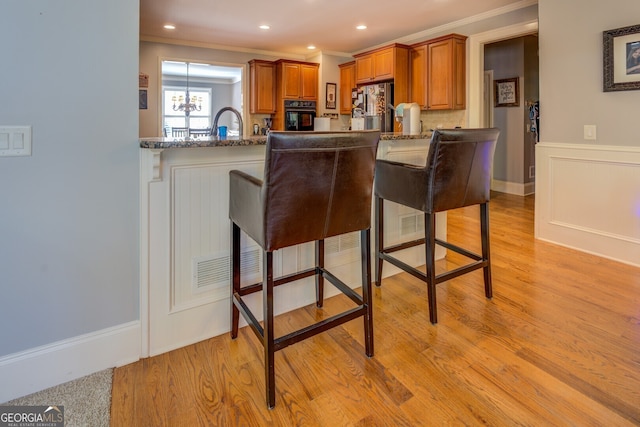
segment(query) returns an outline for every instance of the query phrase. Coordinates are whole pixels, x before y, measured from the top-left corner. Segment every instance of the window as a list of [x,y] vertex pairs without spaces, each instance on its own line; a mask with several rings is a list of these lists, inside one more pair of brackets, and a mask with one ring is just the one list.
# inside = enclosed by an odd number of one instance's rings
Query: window
[[186,95],[186,88],[182,87],[165,87],[163,90],[163,128],[170,127],[170,128],[181,127],[200,129],[209,128],[211,125],[211,88],[189,88],[189,94],[191,98],[195,97],[197,99],[196,104],[202,108],[199,111],[195,110],[186,115],[184,111],[174,111],[174,105],[177,107],[180,103],[180,98],[185,99]]
[[[161,125],[160,133],[169,136],[183,136],[184,130],[175,128],[208,129],[213,125],[213,119],[216,113],[229,106],[242,112],[242,77],[244,65],[205,63],[198,61],[187,61],[176,59],[161,59],[162,81],[162,87],[159,99],[160,104],[158,121]],[[230,133],[237,132],[238,124],[234,127],[233,114],[227,114],[220,118],[219,125],[228,126]],[[198,107],[188,113],[178,108],[181,102],[185,102],[187,91]]]

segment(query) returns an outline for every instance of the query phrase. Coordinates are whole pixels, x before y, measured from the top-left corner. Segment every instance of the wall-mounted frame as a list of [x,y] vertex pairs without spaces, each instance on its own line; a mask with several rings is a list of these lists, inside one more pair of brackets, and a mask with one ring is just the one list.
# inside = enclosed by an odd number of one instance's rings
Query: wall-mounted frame
[[144,73],[139,73],[139,88],[148,88],[149,86],[149,75]]
[[519,98],[519,80],[518,76],[513,78],[501,79],[495,80],[495,107],[517,107],[520,105]]
[[139,89],[139,109],[144,110],[148,109],[147,96],[147,89]]
[[636,90],[640,89],[640,25],[636,25],[616,29],[603,31],[603,92],[630,90]]
[[335,83],[326,83],[326,108],[329,109],[336,109],[336,98],[337,84]]

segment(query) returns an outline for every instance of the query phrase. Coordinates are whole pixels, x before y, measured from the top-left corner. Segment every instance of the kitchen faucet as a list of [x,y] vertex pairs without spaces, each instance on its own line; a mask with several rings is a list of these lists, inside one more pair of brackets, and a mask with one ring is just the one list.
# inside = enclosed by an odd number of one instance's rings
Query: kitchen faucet
[[218,121],[221,114],[225,111],[230,111],[235,114],[238,120],[239,124],[239,139],[243,139],[243,121],[240,112],[236,109],[232,107],[222,107],[217,113],[214,120],[210,135],[213,136],[217,136],[218,132]]

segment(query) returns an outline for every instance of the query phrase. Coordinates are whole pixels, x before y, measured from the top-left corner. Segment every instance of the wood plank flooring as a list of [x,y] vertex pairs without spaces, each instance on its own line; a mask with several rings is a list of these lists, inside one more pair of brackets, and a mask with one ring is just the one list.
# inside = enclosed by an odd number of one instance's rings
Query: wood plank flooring
[[[435,426],[447,425],[538,426],[640,426],[640,269],[533,239],[533,196],[524,197],[495,193],[490,204],[492,264],[494,299],[485,300],[481,270],[438,285],[438,325],[429,324],[425,285],[405,273],[388,278],[374,292],[375,357],[369,359],[364,354],[362,321],[358,319],[276,353],[276,408],[266,409],[262,347],[251,331],[244,327],[234,342],[227,334],[116,369],[114,375],[111,415],[113,426]],[[479,250],[477,206],[451,212],[448,217],[448,239]],[[278,317],[276,333],[280,335],[350,304],[340,295],[330,299],[320,313],[312,305]],[[450,268],[461,261],[453,253],[439,268]]]

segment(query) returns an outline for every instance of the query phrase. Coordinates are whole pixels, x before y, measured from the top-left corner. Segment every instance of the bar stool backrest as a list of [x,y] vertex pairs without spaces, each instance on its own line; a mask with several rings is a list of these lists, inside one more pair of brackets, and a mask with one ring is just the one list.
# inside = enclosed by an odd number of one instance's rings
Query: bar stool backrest
[[499,130],[491,127],[490,129],[464,129],[436,130],[433,135],[426,163],[426,168],[428,179],[426,212],[438,212],[488,202],[490,198],[490,190],[494,153]]
[[380,134],[376,131],[356,132],[270,132],[267,141],[264,177],[261,193],[264,224],[264,249],[270,251],[280,248],[346,233],[370,228],[372,191],[376,155]]

